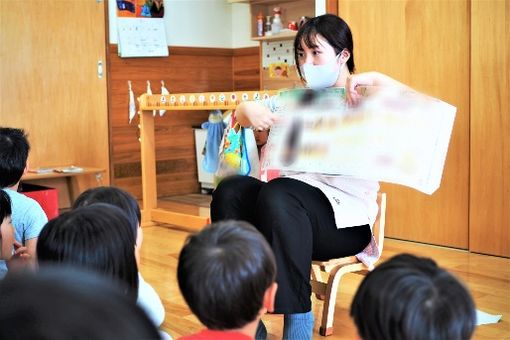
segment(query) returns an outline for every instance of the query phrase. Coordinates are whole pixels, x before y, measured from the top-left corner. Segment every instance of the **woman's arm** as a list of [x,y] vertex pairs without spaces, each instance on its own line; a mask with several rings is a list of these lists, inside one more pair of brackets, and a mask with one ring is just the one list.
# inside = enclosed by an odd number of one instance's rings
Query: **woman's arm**
[[361,86],[365,86],[396,87],[404,89],[408,88],[408,86],[384,74],[377,72],[365,72],[363,73],[350,75],[346,81],[346,98],[348,103],[352,105],[357,103],[361,97],[359,93],[356,91],[356,87]]
[[236,120],[244,127],[252,127],[258,130],[267,130],[273,125],[277,118],[277,115],[273,114],[269,109],[261,103],[252,101],[247,101],[239,104],[236,108]]

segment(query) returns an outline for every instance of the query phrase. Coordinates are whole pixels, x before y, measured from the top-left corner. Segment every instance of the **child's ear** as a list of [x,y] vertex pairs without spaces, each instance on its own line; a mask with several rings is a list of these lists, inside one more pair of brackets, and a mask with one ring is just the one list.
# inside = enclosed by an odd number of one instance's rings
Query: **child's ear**
[[27,159],[25,168],[23,174],[23,175],[27,174],[29,169],[29,163]]
[[266,291],[264,295],[263,306],[268,312],[273,312],[274,310],[274,305],[275,297],[277,290],[278,286],[276,282],[273,282],[269,288]]

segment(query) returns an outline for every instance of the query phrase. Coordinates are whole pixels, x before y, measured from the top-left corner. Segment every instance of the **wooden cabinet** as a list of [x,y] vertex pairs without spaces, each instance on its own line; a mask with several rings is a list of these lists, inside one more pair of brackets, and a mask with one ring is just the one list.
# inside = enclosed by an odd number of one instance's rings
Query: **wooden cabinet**
[[[456,117],[440,188],[431,196],[401,186],[382,184],[382,190],[388,193],[387,221],[385,234],[390,237],[458,248],[468,249],[469,222],[468,218],[469,196],[469,98],[470,91],[469,80],[469,33],[470,17],[468,1],[427,1],[423,2],[409,1],[389,1],[339,1],[339,15],[351,26],[354,42],[354,54],[357,72],[377,70],[391,76],[416,89],[445,101],[457,107]],[[441,33],[437,35],[439,26]]]
[[[109,156],[107,100],[105,58],[105,13],[104,2],[88,1],[68,1],[50,0],[42,2],[30,0],[26,1],[0,1],[0,61],[3,66],[0,76],[0,125],[5,126],[24,128],[28,134],[31,145],[29,164],[32,168],[76,165],[104,169],[103,184],[109,184]],[[97,185],[94,176],[82,176],[78,179],[81,189]],[[54,179],[64,181],[65,177]],[[101,68],[103,75],[98,74]]]
[[486,2],[471,1],[471,51],[470,112],[470,179],[469,240],[470,250],[477,252],[510,257],[510,101],[509,97],[510,89],[510,0]]
[[407,188],[384,184],[382,188],[388,195],[386,235],[395,238],[447,246],[500,256],[510,256],[510,149],[509,91],[510,65],[510,25],[509,16],[510,0],[485,2],[475,1],[366,1],[339,1],[339,14],[351,27],[354,39],[356,68],[358,72],[377,70],[387,74],[421,91],[443,100],[457,107],[457,113],[440,189],[430,197]]

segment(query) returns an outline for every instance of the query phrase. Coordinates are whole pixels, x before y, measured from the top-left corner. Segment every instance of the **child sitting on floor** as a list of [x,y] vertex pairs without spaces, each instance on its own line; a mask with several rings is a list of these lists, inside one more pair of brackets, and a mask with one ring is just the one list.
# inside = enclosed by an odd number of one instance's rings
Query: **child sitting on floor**
[[43,268],[37,272],[10,273],[0,284],[0,339],[38,339],[65,340],[72,339],[79,340],[92,339],[99,340],[122,339],[161,339],[156,328],[142,310],[110,281],[94,273],[62,266]]
[[421,258],[408,254],[402,254],[394,257],[378,266],[365,277],[358,290],[351,305],[351,314],[357,327],[359,335],[363,340],[383,339],[394,340],[411,340],[416,339],[429,340],[460,340],[470,339],[473,333],[476,321],[475,307],[471,296],[462,283],[444,269],[438,267],[433,260],[426,258]]
[[[141,213],[136,199],[126,192],[116,187],[97,187],[83,192],[76,200],[73,205],[73,209],[97,203],[107,203],[118,207],[126,213],[130,223],[132,232],[136,241],[135,250],[135,255],[138,267],[140,263],[140,250],[143,239],[143,231],[140,225],[141,221]],[[160,298],[154,288],[145,281],[139,271],[138,274],[138,298],[137,303],[148,315],[158,328],[163,323],[165,316],[165,310]]]
[[180,253],[177,272],[179,287],[190,309],[207,328],[199,333],[181,338],[185,340],[228,339],[253,339],[260,318],[267,311],[272,311],[277,287],[275,281],[276,267],[273,253],[265,239],[256,229],[246,222],[234,221],[223,221],[209,226],[198,233],[189,237]]
[[[28,168],[27,161],[30,148],[27,137],[23,129],[0,127],[0,189],[3,189],[10,197],[12,212],[12,224],[14,228],[14,237],[17,242],[15,247],[23,247],[27,262],[35,262],[35,257],[37,241],[40,232],[48,220],[46,215],[40,205],[34,200],[18,192],[18,188],[21,178]],[[5,261],[0,260],[0,278],[6,274],[7,268]]]

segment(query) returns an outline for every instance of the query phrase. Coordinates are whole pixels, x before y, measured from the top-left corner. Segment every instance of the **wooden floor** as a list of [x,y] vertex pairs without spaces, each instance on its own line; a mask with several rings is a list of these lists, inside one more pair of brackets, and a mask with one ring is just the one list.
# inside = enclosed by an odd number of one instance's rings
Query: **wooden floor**
[[[477,328],[474,339],[510,339],[510,259],[474,254],[463,251],[389,239],[385,243],[383,259],[404,252],[430,257],[463,280],[469,288],[479,309],[492,314],[503,314],[502,320],[497,324],[481,326]],[[189,233],[161,226],[144,227],[144,241],[141,254],[141,271],[144,277],[158,292],[166,308],[166,318],[162,328],[174,338],[195,332],[203,328],[187,307],[180,293],[176,279],[176,270],[178,255],[184,241]],[[349,305],[362,277],[355,274],[348,274],[341,283],[337,301],[334,325],[334,334],[326,339],[356,339],[356,332],[353,323],[348,315]],[[279,315],[267,315],[263,317],[269,332],[268,339],[281,339],[283,318]],[[317,329],[322,303],[313,300],[313,308],[316,318],[316,325],[313,339],[325,339],[318,334]]]

